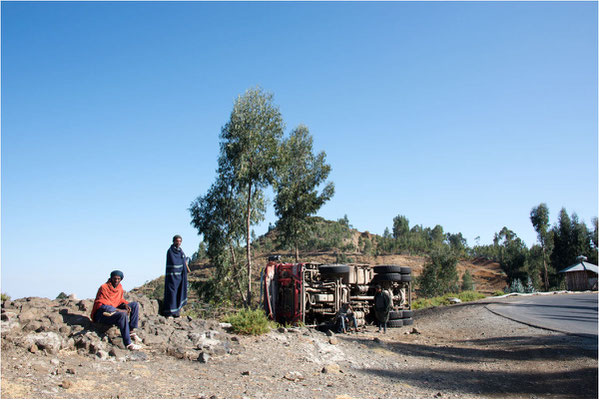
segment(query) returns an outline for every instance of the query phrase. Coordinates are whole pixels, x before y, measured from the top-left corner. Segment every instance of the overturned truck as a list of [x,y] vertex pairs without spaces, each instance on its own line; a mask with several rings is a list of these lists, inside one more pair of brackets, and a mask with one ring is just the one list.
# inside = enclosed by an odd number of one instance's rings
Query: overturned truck
[[298,324],[315,325],[335,322],[335,316],[343,303],[349,303],[354,311],[359,326],[375,322],[374,301],[375,287],[379,284],[392,296],[393,308],[389,316],[388,327],[399,327],[412,324],[411,295],[411,268],[397,265],[335,264],[303,263],[281,263],[279,256],[271,256],[262,274],[262,286],[261,295],[264,308],[270,318],[282,324]]

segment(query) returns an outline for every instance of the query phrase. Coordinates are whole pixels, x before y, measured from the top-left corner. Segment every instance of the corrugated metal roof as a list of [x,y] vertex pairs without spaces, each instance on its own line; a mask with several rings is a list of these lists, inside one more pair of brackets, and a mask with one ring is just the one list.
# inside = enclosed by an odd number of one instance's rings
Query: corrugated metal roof
[[581,261],[564,269],[559,271],[559,273],[573,272],[578,271],[584,271],[586,270],[594,272],[597,275],[599,270],[598,266],[584,261]]

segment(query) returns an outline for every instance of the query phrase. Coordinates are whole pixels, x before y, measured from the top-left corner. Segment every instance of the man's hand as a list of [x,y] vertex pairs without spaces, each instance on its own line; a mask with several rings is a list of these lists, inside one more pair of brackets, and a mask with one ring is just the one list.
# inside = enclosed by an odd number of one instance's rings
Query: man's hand
[[118,311],[123,312],[125,312],[129,314],[131,312],[131,308],[128,305],[128,304],[123,303],[117,307]]

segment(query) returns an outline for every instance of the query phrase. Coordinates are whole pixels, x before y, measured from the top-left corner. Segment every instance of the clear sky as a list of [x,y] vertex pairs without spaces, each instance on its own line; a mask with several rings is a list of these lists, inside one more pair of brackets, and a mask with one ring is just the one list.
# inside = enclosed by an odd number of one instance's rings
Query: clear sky
[[[124,270],[126,291],[164,273],[165,254],[174,233],[183,235],[183,248],[190,257],[201,240],[190,224],[189,204],[215,181],[220,128],[227,122],[236,97],[257,84],[273,94],[287,124],[287,133],[302,122],[310,128],[316,150],[326,152],[337,194],[318,214],[330,220],[347,216],[355,228],[381,234],[398,213],[408,217],[411,225],[442,225],[446,232],[462,232],[470,245],[491,243],[493,235],[506,225],[531,246],[537,239],[528,217],[532,207],[546,201],[553,224],[562,206],[588,224],[598,213],[597,70],[597,2],[439,2],[319,3],[87,2],[1,2],[1,262],[1,290],[14,298],[33,296],[56,297],[61,291],[91,298],[113,269]],[[271,203],[266,221],[254,230],[261,235],[276,220]]]

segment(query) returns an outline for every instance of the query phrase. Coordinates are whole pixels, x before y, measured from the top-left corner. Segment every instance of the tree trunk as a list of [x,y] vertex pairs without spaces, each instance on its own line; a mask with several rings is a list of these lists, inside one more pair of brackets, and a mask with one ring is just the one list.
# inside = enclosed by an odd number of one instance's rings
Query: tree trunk
[[542,248],[543,252],[543,257],[544,275],[544,279],[545,291],[548,291],[549,289],[548,272],[546,262],[545,252],[545,248],[543,244]]
[[[238,276],[238,274],[234,274],[233,278],[236,284],[245,307],[248,305],[246,296],[244,296],[243,289],[240,283]],[[232,243],[229,244],[230,250],[233,262],[234,269],[238,268],[237,267],[237,264],[235,252],[235,249]]]
[[298,246],[295,246],[295,257],[296,263],[299,263],[299,251]]
[[250,236],[250,222],[251,220],[250,216],[251,210],[251,205],[252,185],[250,181],[248,188],[247,210],[246,229],[247,260],[248,281],[247,304],[249,307],[251,303],[251,287],[252,277],[251,273],[252,269],[251,257]]

